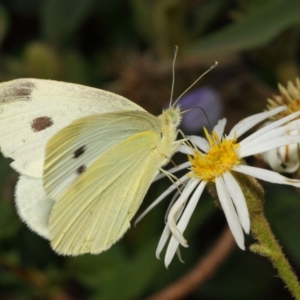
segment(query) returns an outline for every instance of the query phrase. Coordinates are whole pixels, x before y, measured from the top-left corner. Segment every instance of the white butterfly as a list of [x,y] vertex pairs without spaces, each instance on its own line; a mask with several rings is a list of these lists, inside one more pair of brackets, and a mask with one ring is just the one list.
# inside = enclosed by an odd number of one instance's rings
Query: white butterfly
[[181,119],[179,107],[171,107],[157,117],[153,116],[134,103],[120,96],[105,91],[74,84],[47,80],[29,79],[19,79],[0,84],[0,146],[4,156],[13,158],[12,167],[21,174],[16,190],[16,206],[21,217],[33,231],[50,240],[54,250],[64,255],[76,255],[84,253],[98,253],[107,249],[121,237],[130,226],[130,220],[136,212],[149,186],[161,167],[167,163],[181,142],[176,140],[178,126]]

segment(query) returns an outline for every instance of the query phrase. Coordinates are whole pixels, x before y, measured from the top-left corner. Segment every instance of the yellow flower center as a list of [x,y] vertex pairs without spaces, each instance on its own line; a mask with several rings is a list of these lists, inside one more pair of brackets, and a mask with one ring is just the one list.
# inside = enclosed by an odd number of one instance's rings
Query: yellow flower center
[[295,83],[289,82],[286,88],[279,84],[280,95],[276,95],[271,98],[268,99],[267,109],[270,110],[280,106],[286,105],[289,108],[286,110],[281,112],[275,116],[271,117],[271,119],[280,119],[295,112],[300,110],[300,81],[297,77]]
[[194,154],[192,156],[188,156],[192,166],[192,171],[189,175],[192,177],[196,177],[200,178],[205,181],[210,181],[214,182],[215,178],[219,176],[225,172],[231,170],[234,165],[240,164],[240,161],[237,152],[239,145],[236,141],[236,139],[227,140],[223,138],[221,140],[214,130],[210,136],[204,127],[204,131],[211,148],[206,154],[202,154],[199,150],[195,150]]

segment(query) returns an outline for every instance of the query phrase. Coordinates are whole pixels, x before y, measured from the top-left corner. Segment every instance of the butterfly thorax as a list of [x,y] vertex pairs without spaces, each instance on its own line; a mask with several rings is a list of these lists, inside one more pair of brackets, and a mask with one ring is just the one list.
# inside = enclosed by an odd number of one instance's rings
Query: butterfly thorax
[[177,105],[177,107],[172,107],[164,111],[158,118],[160,122],[159,128],[160,126],[161,141],[157,148],[157,152],[164,157],[164,162],[163,160],[162,166],[166,164],[170,160],[171,156],[175,153],[179,145],[176,141],[178,131],[177,129],[180,123],[181,119],[180,109]]

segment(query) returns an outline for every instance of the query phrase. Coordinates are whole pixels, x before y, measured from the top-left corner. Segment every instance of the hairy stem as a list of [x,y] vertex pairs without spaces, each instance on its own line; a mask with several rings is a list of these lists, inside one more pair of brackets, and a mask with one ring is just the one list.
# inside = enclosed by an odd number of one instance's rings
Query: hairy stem
[[264,197],[262,188],[257,182],[256,180],[247,176],[238,174],[235,178],[238,180],[246,198],[251,222],[251,232],[253,236],[257,241],[257,243],[251,246],[250,250],[269,259],[273,265],[277,270],[280,277],[286,285],[290,292],[294,298],[300,300],[300,287],[299,282],[296,276],[282,250],[271,229],[269,224],[264,215],[263,208]]

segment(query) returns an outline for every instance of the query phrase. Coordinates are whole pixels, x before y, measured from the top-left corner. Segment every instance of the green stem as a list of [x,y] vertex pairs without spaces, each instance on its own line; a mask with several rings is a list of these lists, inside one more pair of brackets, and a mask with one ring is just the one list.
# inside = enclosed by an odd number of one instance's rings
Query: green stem
[[251,233],[258,243],[251,246],[250,250],[269,259],[277,270],[279,275],[295,299],[300,300],[300,287],[299,282],[296,276],[282,250],[278,242],[274,236],[270,227],[264,215],[263,208],[263,198],[264,200],[263,190],[256,180],[247,176],[239,174],[235,177],[238,180],[246,198],[251,222]]

